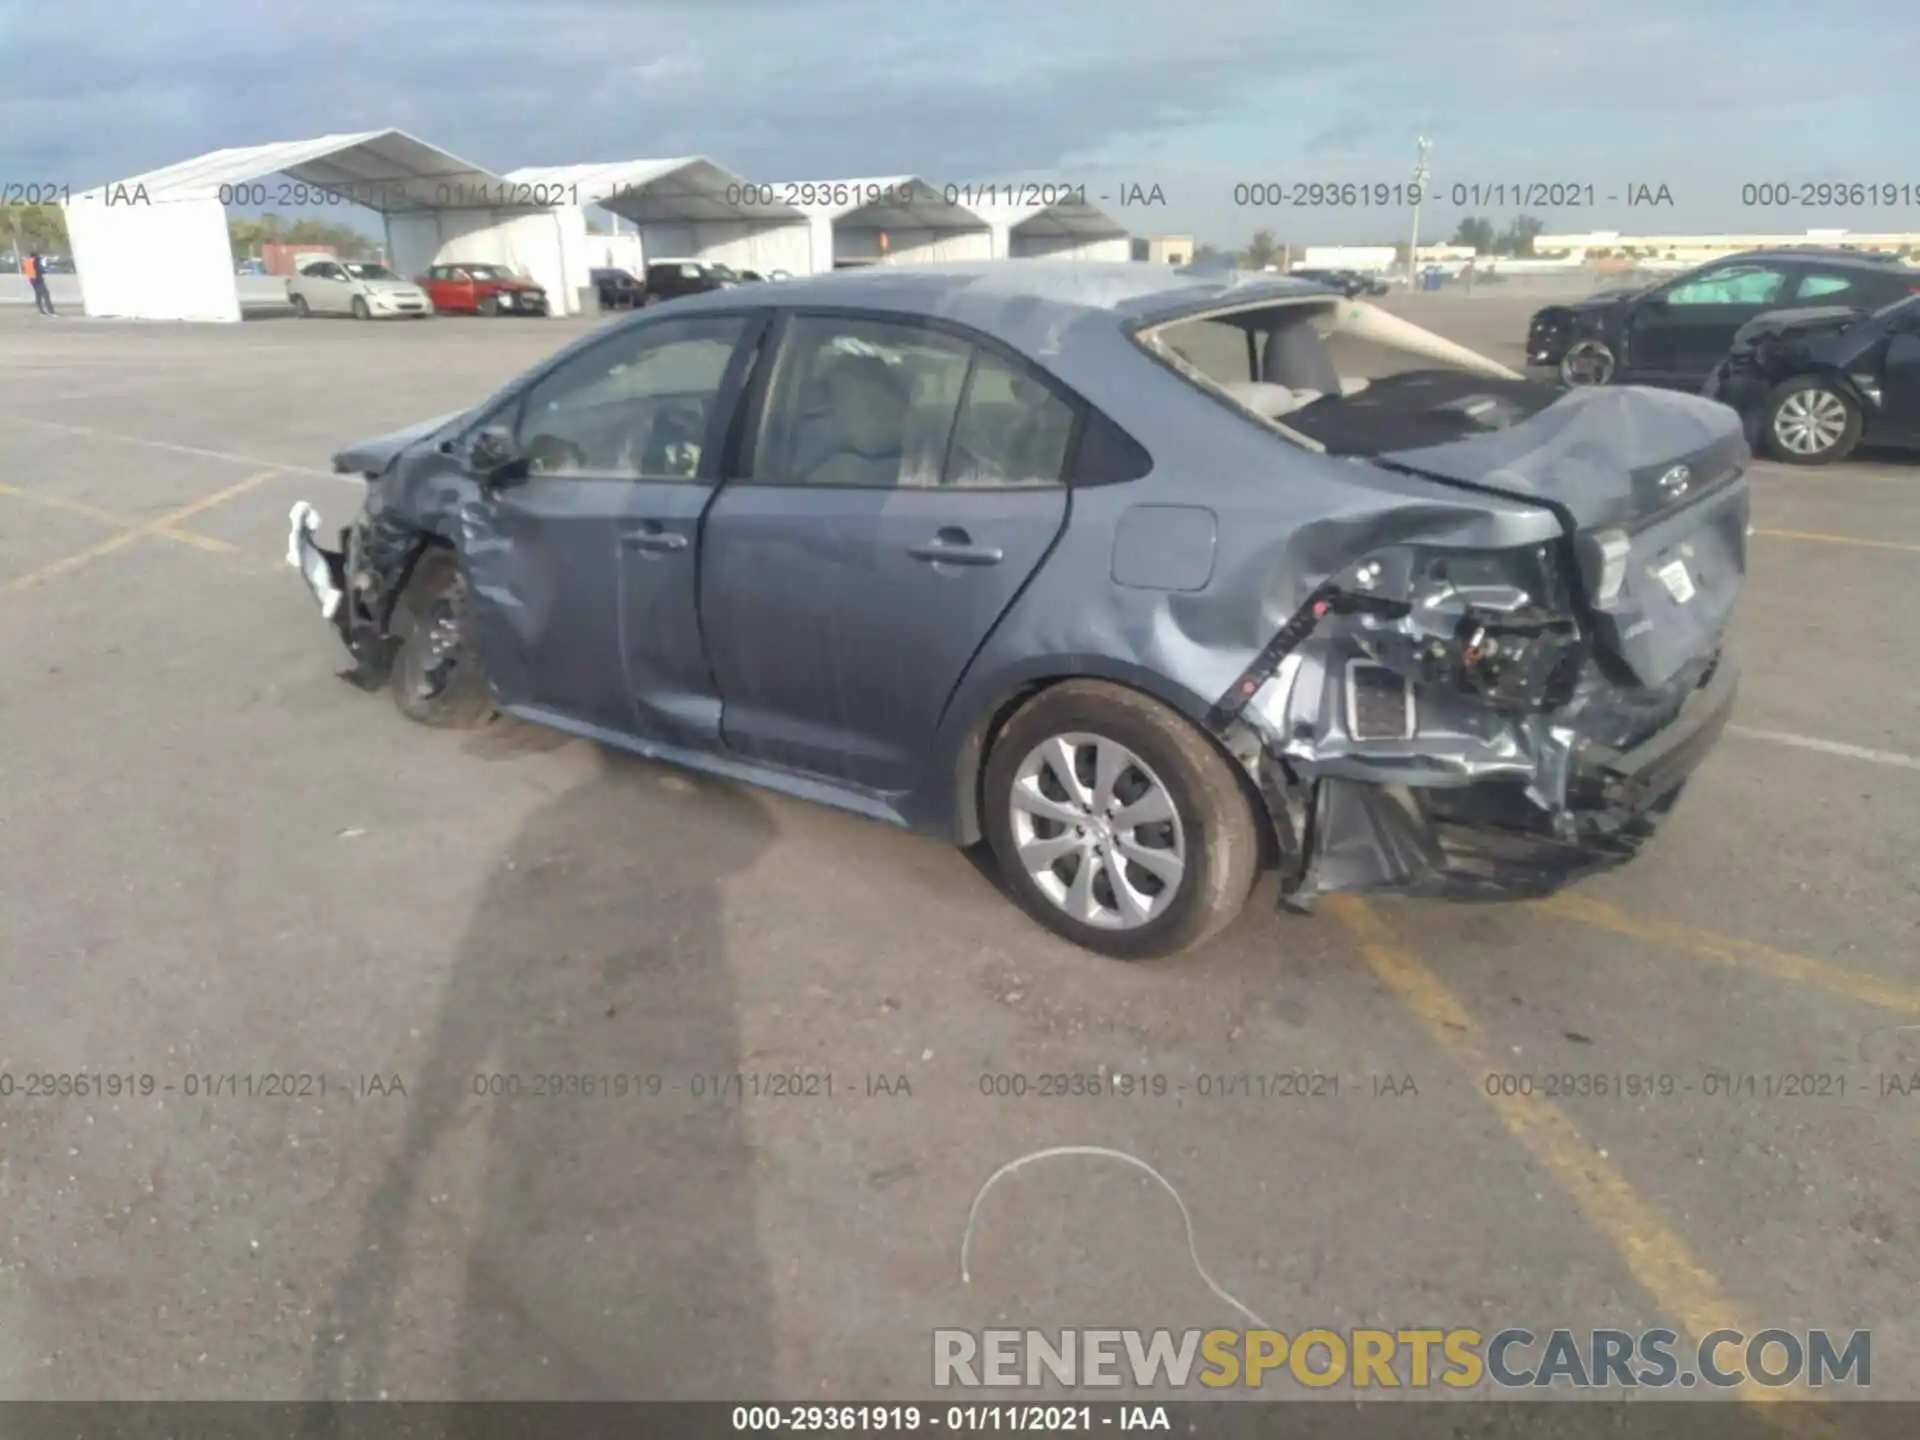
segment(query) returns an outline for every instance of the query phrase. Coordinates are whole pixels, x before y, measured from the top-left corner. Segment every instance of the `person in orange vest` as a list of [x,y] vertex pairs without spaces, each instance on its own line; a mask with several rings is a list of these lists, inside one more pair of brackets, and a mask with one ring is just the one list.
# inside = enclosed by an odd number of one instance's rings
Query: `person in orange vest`
[[56,313],[46,282],[44,261],[36,249],[27,256],[23,268],[32,287],[37,308],[41,314],[52,315]]

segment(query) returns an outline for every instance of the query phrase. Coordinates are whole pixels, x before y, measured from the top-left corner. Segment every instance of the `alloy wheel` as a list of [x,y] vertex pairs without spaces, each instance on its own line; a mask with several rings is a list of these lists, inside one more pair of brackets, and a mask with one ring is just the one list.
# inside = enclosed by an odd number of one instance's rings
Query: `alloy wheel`
[[1107,737],[1078,731],[1054,736],[1034,747],[1019,764],[1010,792],[1012,838],[1019,860],[1039,891],[1072,919],[1103,929],[1134,930],[1161,915],[1177,896],[1188,863],[1186,835],[1169,788],[1135,752]]
[[1569,349],[1561,363],[1561,375],[1566,385],[1578,387],[1606,384],[1611,379],[1614,367],[1614,356],[1606,346],[1598,341],[1586,340],[1577,343]]
[[1838,395],[1826,390],[1814,388],[1794,391],[1780,402],[1774,414],[1772,425],[1774,435],[1783,449],[1797,455],[1812,456],[1823,454],[1839,443],[1847,428],[1849,417],[1846,404]]

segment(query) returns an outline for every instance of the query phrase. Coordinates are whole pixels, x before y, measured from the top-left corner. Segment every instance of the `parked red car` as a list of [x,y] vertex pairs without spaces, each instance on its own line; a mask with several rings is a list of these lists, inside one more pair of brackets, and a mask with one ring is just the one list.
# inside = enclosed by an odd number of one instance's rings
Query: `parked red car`
[[428,293],[436,311],[476,313],[484,315],[548,315],[549,305],[545,289],[500,265],[466,262],[433,266],[424,276],[416,277],[416,283]]

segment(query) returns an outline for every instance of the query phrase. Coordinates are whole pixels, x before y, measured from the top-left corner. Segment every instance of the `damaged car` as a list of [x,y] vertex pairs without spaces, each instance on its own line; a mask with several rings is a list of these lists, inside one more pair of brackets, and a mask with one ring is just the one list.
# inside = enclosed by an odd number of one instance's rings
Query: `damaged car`
[[1666,815],[1729,718],[1739,667],[1723,640],[1745,572],[1749,453],[1736,415],[1699,395],[1543,386],[1379,309],[1282,276],[1182,276],[1161,266],[1018,261],[922,269],[879,267],[691,297],[595,331],[475,408],[344,449],[336,468],[366,477],[365,506],[329,545],[310,505],[294,508],[288,554],[352,658],[353,675],[429,725],[479,725],[496,712],[972,846],[985,840],[1014,899],[1064,938],[1122,960],[1164,956],[1196,945],[1232,920],[1267,867],[1291,909],[1338,890],[1482,899],[1539,895],[1631,857]]
[[1876,309],[1920,288],[1920,273],[1899,263],[1897,257],[1849,250],[1804,247],[1730,255],[1651,285],[1601,292],[1582,301],[1545,306],[1531,318],[1525,347],[1529,374],[1568,385],[1645,384],[1697,391],[1742,326],[1768,311],[1836,306]]
[[1738,331],[1728,354],[1711,375],[1702,393],[1738,410],[1747,422],[1749,439],[1771,457],[1791,464],[1818,465],[1842,461],[1861,443],[1907,449],[1920,448],[1920,295],[1911,296],[1869,314],[1847,306],[1765,314]]

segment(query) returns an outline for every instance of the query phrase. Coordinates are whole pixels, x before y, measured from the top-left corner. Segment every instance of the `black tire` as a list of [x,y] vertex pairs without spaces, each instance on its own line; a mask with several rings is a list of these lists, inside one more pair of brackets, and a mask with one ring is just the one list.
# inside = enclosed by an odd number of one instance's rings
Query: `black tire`
[[[392,628],[400,643],[394,658],[390,686],[396,706],[410,719],[435,728],[470,729],[485,725],[496,713],[484,668],[464,634],[467,615],[465,580],[451,551],[435,548],[421,557],[395,608]],[[450,624],[455,639],[436,653],[436,639],[445,639],[439,627]]]
[[296,293],[291,298],[292,307],[297,317],[304,319],[311,317],[311,312],[306,298],[302,295]]
[[[1841,388],[1824,377],[1810,375],[1793,378],[1776,387],[1769,396],[1760,426],[1760,441],[1768,457],[1784,463],[1805,466],[1829,464],[1845,459],[1858,444],[1864,427],[1860,407]],[[1843,418],[1830,443],[1818,444],[1818,436],[1810,422],[1814,411],[1836,412]],[[1804,422],[1798,427],[1817,448],[1794,448],[1781,432],[1796,428],[1788,417],[1796,416]]]
[[497,297],[490,295],[481,299],[478,304],[478,311],[481,315],[491,317],[497,316],[501,311]]
[[351,304],[351,312],[355,319],[364,321],[371,318],[370,309],[364,297],[355,295]]
[[1559,364],[1559,375],[1562,383],[1570,388],[1606,384],[1611,381],[1617,368],[1617,360],[1611,348],[1599,339],[1587,338],[1574,341],[1569,347]]
[[[983,799],[984,829],[1006,884],[1027,913],[1065,939],[1111,958],[1133,961],[1161,958],[1198,946],[1230,923],[1243,908],[1260,869],[1259,833],[1253,809],[1232,766],[1193,724],[1160,702],[1126,688],[1098,681],[1071,681],[1049,688],[1018,709],[996,738],[986,768]],[[1105,928],[1070,915],[1043,891],[1021,860],[1014,832],[1013,788],[1024,760],[1048,738],[1077,732],[1122,745],[1148,767],[1169,794],[1185,840],[1186,866],[1163,909],[1134,928]]]

